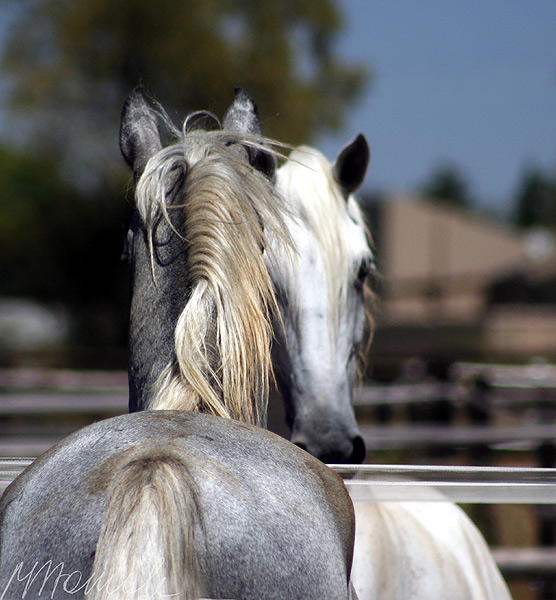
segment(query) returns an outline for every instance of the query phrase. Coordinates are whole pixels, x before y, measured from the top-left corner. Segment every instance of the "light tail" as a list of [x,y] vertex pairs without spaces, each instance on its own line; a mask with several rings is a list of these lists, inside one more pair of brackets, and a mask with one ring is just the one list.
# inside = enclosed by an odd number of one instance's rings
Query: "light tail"
[[87,597],[96,600],[153,600],[171,597],[176,600],[189,600],[203,596],[194,546],[193,531],[200,518],[194,483],[182,458],[170,449],[154,450],[150,447],[134,452],[124,464],[117,467],[117,473],[111,483],[109,505],[105,515],[96,549],[94,564]]

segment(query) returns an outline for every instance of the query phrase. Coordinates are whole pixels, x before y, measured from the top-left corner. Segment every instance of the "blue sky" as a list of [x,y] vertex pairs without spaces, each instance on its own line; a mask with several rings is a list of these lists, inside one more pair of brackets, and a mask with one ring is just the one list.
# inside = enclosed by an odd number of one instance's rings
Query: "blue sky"
[[556,2],[549,0],[468,0],[456,2],[424,0],[339,0],[345,15],[345,28],[336,44],[341,55],[367,65],[373,72],[373,81],[353,110],[341,134],[322,138],[318,145],[331,158],[345,141],[360,131],[368,137],[372,150],[371,166],[365,186],[369,190],[411,191],[427,180],[440,164],[454,164],[469,183],[471,193],[481,209],[507,214],[519,180],[525,168],[531,165],[556,172]]

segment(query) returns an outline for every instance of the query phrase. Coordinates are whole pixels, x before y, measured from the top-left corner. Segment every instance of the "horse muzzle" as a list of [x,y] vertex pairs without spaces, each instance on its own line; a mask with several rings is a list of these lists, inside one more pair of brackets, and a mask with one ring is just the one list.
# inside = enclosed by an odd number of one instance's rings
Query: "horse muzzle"
[[364,461],[366,454],[366,449],[364,441],[360,433],[349,436],[328,435],[315,437],[294,430],[291,439],[292,443],[303,449],[322,461],[329,464],[359,464]]

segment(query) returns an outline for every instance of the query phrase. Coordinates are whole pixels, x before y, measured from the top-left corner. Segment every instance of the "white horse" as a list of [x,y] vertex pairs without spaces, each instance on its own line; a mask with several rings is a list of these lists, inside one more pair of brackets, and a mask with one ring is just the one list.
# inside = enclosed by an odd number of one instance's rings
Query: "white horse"
[[[294,265],[285,256],[278,266],[270,265],[284,324],[274,356],[274,363],[287,414],[296,415],[290,420],[293,441],[315,455],[332,461],[335,456],[349,456],[329,425],[334,413],[345,426],[357,431],[351,402],[355,377],[355,361],[363,336],[365,305],[367,279],[373,272],[372,255],[360,210],[353,195],[364,179],[370,155],[366,139],[361,134],[341,151],[331,165],[320,152],[308,147],[297,148],[277,173],[277,187],[288,203],[290,233],[298,249]],[[482,536],[473,523],[457,505],[447,502],[355,502],[356,520],[356,540],[352,579],[360,600],[429,600],[433,599],[468,600],[504,600],[510,598],[508,589]],[[363,459],[361,441],[352,448],[352,462]]]

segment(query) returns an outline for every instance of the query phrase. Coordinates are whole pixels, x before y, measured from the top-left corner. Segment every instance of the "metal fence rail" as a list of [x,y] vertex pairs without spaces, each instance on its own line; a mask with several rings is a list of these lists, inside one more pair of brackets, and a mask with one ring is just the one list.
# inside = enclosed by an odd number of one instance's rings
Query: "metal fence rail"
[[[393,502],[404,501],[438,502],[443,501],[494,504],[556,504],[556,469],[485,467],[452,467],[397,465],[331,465],[344,479],[353,501]],[[509,578],[541,578],[550,579],[556,577],[556,548],[552,547],[493,547],[492,553],[503,575]],[[0,458],[0,493],[26,467],[33,462],[34,458]]]
[[[435,502],[446,501],[461,503],[490,504],[556,504],[556,469],[496,467],[457,467],[394,465],[329,465],[343,477],[347,488],[354,501],[392,502],[405,501]],[[0,488],[5,487],[27,466],[32,463],[33,458],[0,458]]]
[[6,487],[29,465],[33,462],[34,458],[14,458],[9,457],[5,458],[0,458],[0,495]]
[[355,501],[395,502],[400,501],[425,501],[429,502],[448,501],[459,503],[488,504],[556,504],[556,469],[499,467],[461,467],[394,465],[331,465],[343,477],[351,497]]

